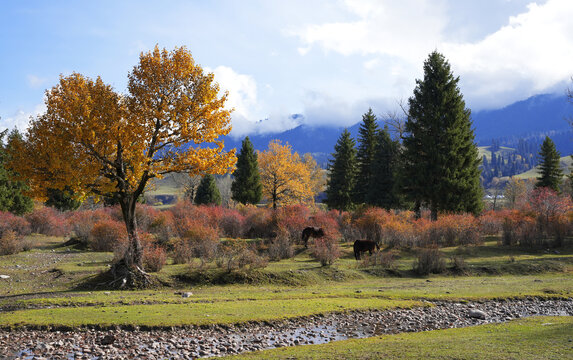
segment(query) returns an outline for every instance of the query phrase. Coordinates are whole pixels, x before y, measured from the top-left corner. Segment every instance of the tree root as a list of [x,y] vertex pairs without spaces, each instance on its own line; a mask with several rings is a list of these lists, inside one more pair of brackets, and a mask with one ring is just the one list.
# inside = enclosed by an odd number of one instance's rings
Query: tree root
[[151,276],[138,266],[128,266],[123,259],[111,265],[109,272],[113,280],[106,284],[111,287],[117,289],[137,289],[148,288],[155,284],[155,282]]

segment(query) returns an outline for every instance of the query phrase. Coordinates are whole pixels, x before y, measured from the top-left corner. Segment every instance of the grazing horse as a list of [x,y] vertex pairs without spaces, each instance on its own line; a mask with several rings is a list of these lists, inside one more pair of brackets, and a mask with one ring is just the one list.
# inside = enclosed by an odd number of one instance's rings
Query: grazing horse
[[306,249],[308,247],[307,243],[309,238],[311,237],[316,238],[320,238],[324,236],[325,234],[322,228],[314,227],[306,227],[302,232],[302,236],[301,238]]
[[380,248],[378,243],[374,241],[366,240],[356,240],[354,243],[353,247],[356,260],[360,260],[360,254],[363,252],[369,251],[370,255],[372,255],[375,250],[379,250]]

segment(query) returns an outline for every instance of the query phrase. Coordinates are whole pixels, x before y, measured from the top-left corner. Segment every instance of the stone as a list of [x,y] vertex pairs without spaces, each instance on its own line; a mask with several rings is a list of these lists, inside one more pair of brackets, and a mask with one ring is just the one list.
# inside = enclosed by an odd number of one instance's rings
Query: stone
[[194,294],[191,292],[183,292],[182,295],[183,298],[188,298],[192,296]]
[[0,275],[0,279],[8,279],[11,277],[8,275]]
[[469,311],[469,315],[472,319],[473,318],[484,320],[486,319],[486,313],[480,310],[474,309],[470,309]]

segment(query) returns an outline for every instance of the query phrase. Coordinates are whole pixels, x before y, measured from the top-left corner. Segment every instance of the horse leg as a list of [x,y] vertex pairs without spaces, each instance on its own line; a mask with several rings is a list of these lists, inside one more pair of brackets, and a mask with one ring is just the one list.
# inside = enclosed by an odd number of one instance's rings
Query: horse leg
[[356,260],[360,260],[360,251],[357,249],[354,250],[355,258]]

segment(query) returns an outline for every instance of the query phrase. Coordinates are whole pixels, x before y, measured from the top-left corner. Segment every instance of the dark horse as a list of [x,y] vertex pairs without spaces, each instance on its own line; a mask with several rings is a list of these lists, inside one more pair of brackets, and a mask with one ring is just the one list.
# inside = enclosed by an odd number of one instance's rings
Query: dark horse
[[314,227],[306,227],[302,232],[302,240],[306,248],[308,247],[307,244],[309,238],[311,237],[316,238],[320,238],[324,236],[325,234],[322,228]]
[[369,251],[370,255],[372,255],[375,250],[379,250],[380,248],[378,243],[374,241],[366,240],[356,240],[354,243],[353,247],[356,260],[360,260],[360,254],[363,252]]

